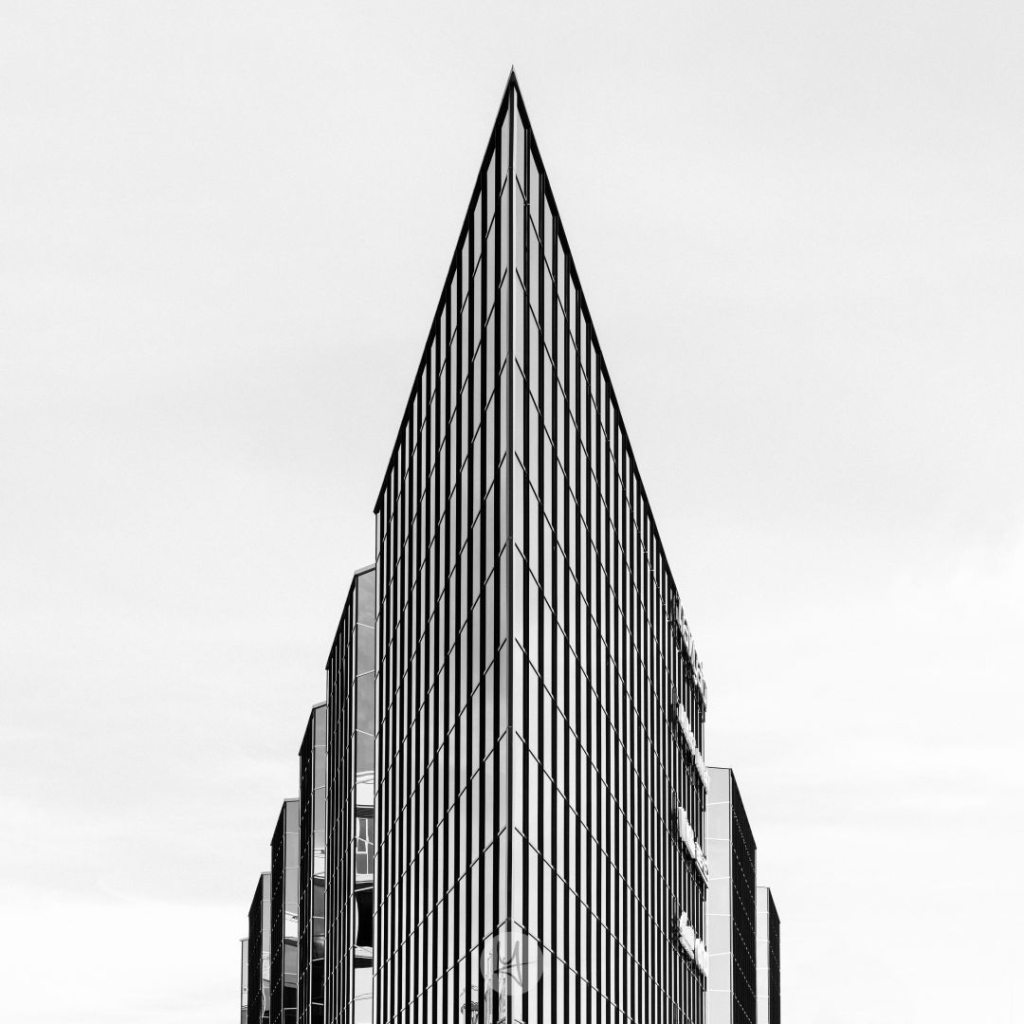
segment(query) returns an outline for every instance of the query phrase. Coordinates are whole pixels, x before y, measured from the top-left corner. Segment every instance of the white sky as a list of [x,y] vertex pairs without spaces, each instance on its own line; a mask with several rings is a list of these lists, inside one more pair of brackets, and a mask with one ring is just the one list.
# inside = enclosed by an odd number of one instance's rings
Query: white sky
[[783,1003],[789,1024],[1024,1020],[1024,998],[1010,991],[1021,961],[1024,629],[1024,7],[1009,2],[669,3],[638,18],[631,5],[418,5],[202,3],[0,3],[0,912],[5,1016],[31,1022],[222,1022],[236,1013],[238,940],[281,799],[297,790],[297,750],[352,571],[373,559],[372,506],[510,64],[516,67],[636,452],[710,681],[709,763],[734,766],[759,845],[760,881],[773,885],[783,922]]

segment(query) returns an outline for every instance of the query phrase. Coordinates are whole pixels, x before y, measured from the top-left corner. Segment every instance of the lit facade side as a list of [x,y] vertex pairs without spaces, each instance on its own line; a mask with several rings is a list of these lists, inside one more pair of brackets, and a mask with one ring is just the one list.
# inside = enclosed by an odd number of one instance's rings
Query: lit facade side
[[757,1017],[756,892],[756,845],[733,772],[726,768],[711,768],[708,813],[708,851],[711,881],[707,908],[710,964],[708,999],[708,1024],[755,1024]]
[[296,1024],[298,1000],[298,972],[299,826],[299,800],[284,800],[272,840],[271,873],[272,888],[271,925],[271,1024]]
[[248,983],[247,1024],[270,1024],[271,1001],[270,996],[272,883],[271,874],[267,872],[262,874],[256,888],[248,915],[249,931],[247,946],[248,958],[247,963]]
[[[375,988],[380,1021],[484,1020],[529,1021],[596,1020],[704,1021],[706,863],[703,859],[707,773],[702,762],[706,688],[518,86],[512,76],[491,136],[376,507],[377,545],[379,907]],[[481,988],[480,956],[490,935],[511,923],[545,950],[547,965],[538,982],[502,998]]]
[[327,748],[327,704],[322,702],[312,709],[300,749],[300,769],[299,936],[298,1024],[324,1024],[324,997],[326,822]]
[[324,1016],[328,1024],[365,1024],[373,1019],[372,1010],[375,833],[374,808],[375,667],[376,663],[375,620],[376,601],[374,568],[370,566],[354,575],[327,662],[327,835]]
[[379,830],[376,1019],[459,1021],[480,977],[478,960],[483,940],[510,917],[508,684],[510,676],[508,518],[510,512],[507,447],[510,393],[507,354],[510,325],[511,193],[508,170],[511,112],[506,103],[491,139],[448,277],[377,508],[378,648],[378,826]]
[[757,886],[757,1024],[780,1024],[781,1016],[780,967],[780,921],[773,895],[769,887]]

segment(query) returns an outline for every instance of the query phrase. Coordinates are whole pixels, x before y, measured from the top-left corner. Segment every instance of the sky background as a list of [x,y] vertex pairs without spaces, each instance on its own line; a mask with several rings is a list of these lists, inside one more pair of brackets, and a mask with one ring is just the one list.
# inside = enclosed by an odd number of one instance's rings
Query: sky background
[[1024,1019],[1024,997],[1011,991],[1022,957],[1024,798],[1024,5],[993,0],[824,4],[804,0],[671,4],[524,4],[0,3],[0,910],[5,1016],[23,1021],[221,1024],[237,1015],[238,943],[281,800],[298,790],[298,749],[310,705],[324,696],[324,665],[352,571],[373,560],[373,505],[510,65],[515,65],[625,419],[709,681],[708,763],[734,767],[758,844],[759,880],[773,886],[782,921],[783,1005],[788,1024],[927,1024]]

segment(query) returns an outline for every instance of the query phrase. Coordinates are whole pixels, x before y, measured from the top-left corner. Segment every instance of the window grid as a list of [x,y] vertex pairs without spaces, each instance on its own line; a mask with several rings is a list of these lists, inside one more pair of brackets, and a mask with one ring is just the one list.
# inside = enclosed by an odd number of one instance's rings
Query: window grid
[[674,723],[678,704],[690,723],[698,752],[703,750],[704,697],[690,649],[681,639],[679,601],[524,108],[513,80],[492,135],[377,505],[379,772],[380,875],[376,996],[382,1021],[457,1019],[478,1007],[480,942],[507,919],[524,927],[550,954],[550,967],[535,986],[503,1008],[509,1020],[704,1020],[704,978],[680,948],[673,929],[682,911],[703,938],[705,882],[676,833],[676,807],[683,806],[702,846],[707,793]]

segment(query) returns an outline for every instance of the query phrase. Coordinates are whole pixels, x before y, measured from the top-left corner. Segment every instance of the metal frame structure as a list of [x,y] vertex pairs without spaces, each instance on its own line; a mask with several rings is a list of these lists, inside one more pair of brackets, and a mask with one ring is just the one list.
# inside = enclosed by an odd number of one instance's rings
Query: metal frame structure
[[[377,548],[379,905],[375,988],[379,1021],[454,1020],[465,1012],[482,1020],[643,1019],[703,1022],[706,968],[681,947],[676,924],[682,912],[703,944],[706,877],[675,835],[676,808],[684,807],[701,846],[706,792],[703,746],[706,688],[517,81],[513,73],[501,103],[375,509]],[[529,984],[502,993],[486,982],[487,943],[502,929],[515,928],[537,945],[548,967]],[[679,739],[678,714],[689,723],[690,745]]]

